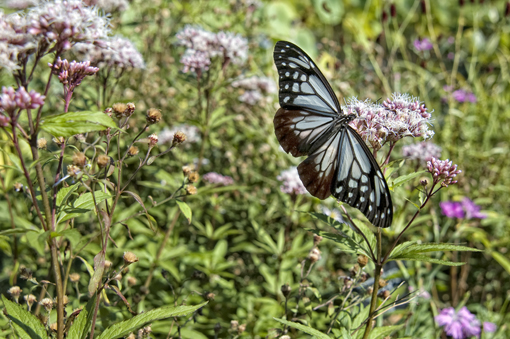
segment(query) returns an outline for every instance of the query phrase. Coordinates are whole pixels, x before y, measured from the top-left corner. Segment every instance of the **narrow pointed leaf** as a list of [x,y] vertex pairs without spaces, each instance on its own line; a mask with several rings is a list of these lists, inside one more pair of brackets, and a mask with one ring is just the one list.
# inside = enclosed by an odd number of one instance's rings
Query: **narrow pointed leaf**
[[6,297],[2,295],[2,300],[4,304],[7,316],[11,321],[13,326],[17,333],[20,338],[25,339],[48,339],[47,334],[43,324],[32,314],[26,310],[20,305],[7,299]]
[[297,329],[301,331],[311,335],[319,339],[330,339],[331,337],[315,329],[305,325],[299,323],[287,321],[282,319],[276,318],[272,318],[275,320],[283,324]]
[[40,125],[42,129],[56,137],[68,137],[73,135],[95,131],[100,131],[109,128],[118,128],[114,120],[101,111],[83,111],[81,112],[70,112],[43,118]]

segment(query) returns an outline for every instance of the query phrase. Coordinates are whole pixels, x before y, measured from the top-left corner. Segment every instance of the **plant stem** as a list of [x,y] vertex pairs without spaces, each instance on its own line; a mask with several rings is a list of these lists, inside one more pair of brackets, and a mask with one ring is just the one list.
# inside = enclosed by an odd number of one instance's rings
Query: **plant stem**
[[380,281],[382,267],[383,265],[381,261],[382,253],[382,247],[381,230],[382,229],[378,228],[377,241],[378,252],[377,261],[375,264],[374,279],[373,289],[370,306],[369,316],[364,334],[362,339],[368,339],[372,328],[372,322],[374,318],[377,304],[377,298],[379,286],[379,279]]

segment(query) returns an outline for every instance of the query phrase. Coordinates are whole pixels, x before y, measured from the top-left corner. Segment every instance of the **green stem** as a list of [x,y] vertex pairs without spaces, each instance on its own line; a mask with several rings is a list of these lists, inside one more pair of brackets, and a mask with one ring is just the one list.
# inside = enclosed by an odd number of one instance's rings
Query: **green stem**
[[377,261],[375,264],[374,278],[373,289],[370,306],[369,316],[363,337],[363,339],[368,339],[372,328],[372,322],[375,316],[375,312],[377,305],[377,298],[379,287],[379,281],[381,276],[382,264],[381,260],[382,254],[382,247],[381,230],[382,229],[378,228],[377,240],[377,244],[378,252]]

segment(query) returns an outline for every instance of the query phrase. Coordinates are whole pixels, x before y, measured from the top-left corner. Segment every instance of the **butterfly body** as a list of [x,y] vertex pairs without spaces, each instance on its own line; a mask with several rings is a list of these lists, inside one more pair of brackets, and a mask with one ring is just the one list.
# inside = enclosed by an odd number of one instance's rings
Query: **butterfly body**
[[391,196],[382,172],[372,154],[357,132],[348,125],[357,116],[353,114],[344,114],[337,99],[328,82],[308,55],[297,46],[289,42],[280,41],[275,45],[274,58],[279,74],[279,100],[281,108],[277,111],[274,118],[275,134],[283,149],[295,157],[308,156],[297,168],[301,180],[310,194],[323,200],[331,195],[362,211],[376,227],[390,227],[393,215]]

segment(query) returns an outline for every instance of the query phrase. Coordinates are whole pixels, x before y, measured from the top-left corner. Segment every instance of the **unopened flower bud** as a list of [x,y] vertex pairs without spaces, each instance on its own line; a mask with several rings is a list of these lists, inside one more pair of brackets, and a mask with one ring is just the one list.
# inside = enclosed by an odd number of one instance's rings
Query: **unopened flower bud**
[[74,152],[72,159],[73,165],[82,168],[86,165],[87,161],[87,158],[84,153],[80,152]]
[[321,259],[321,253],[319,249],[315,247],[309,252],[308,259],[312,262],[310,263],[314,263]]
[[285,298],[289,298],[287,297],[289,296],[291,292],[291,288],[289,284],[288,283],[281,286],[281,291]]
[[373,292],[373,287],[369,286],[371,287],[368,287],[366,291],[367,291],[367,294],[371,295]]
[[109,269],[112,267],[112,262],[108,260],[105,260],[104,267],[104,268],[108,270]]
[[130,116],[134,113],[135,109],[135,104],[131,102],[126,104],[127,108],[125,114],[125,115],[129,117]]
[[387,281],[381,278],[380,280],[379,278],[378,286],[379,284],[379,288],[381,288],[387,285]]
[[314,234],[313,242],[315,247],[318,246],[323,239],[323,237],[316,234]]
[[151,147],[151,148],[155,146],[158,142],[158,136],[156,134],[152,134],[148,136],[149,143],[149,147]]
[[131,276],[127,278],[127,282],[129,286],[133,286],[137,284],[137,279],[134,277]]
[[347,277],[345,277],[343,283],[344,281],[344,285],[346,288],[350,288],[351,287],[353,282],[351,278]]
[[40,149],[46,149],[47,147],[47,140],[44,138],[39,138],[37,141],[37,148]]
[[139,260],[135,254],[131,252],[124,252],[123,258],[124,260],[124,264],[127,266],[131,264],[139,261]]
[[186,140],[186,136],[183,132],[179,131],[175,133],[173,139],[173,145],[181,144],[182,143]]
[[368,261],[368,257],[364,255],[360,254],[362,255],[358,255],[357,260],[358,265],[361,267],[365,267],[367,265]]
[[15,301],[17,304],[20,295],[22,291],[22,289],[18,286],[14,286],[9,289],[8,288],[8,292]]
[[34,302],[37,302],[37,300],[35,296],[31,294],[29,295],[25,295],[24,298],[26,302],[28,307],[28,311],[30,311],[32,306]]
[[145,326],[144,329],[143,327],[144,333],[146,336],[151,334],[152,333],[152,329],[150,324],[149,326]]
[[121,281],[122,279],[122,273],[121,275],[120,273],[116,275],[113,279],[117,281]]
[[426,186],[428,185],[428,181],[429,180],[424,179],[420,180],[420,184],[425,187]]
[[359,271],[360,270],[360,266],[358,264],[354,264],[356,265],[353,265],[349,271],[351,276],[351,277],[355,277]]
[[194,171],[195,172],[190,172],[188,175],[188,180],[193,183],[198,181],[199,177],[199,176],[198,172]]
[[146,116],[146,120],[148,124],[153,124],[157,123],[161,120],[162,116],[161,112],[159,109],[153,108],[151,108],[147,111]]
[[74,283],[78,282],[80,279],[80,274],[76,273],[71,273],[69,276],[70,281]]
[[107,167],[110,162],[110,157],[104,154],[100,154],[97,159],[97,163],[99,168],[103,168]]
[[385,291],[381,291],[378,293],[378,297],[383,298],[381,299],[386,299],[390,296],[390,292],[387,290],[383,290]]
[[53,302],[51,298],[45,298],[41,300],[40,303],[46,310],[48,312],[50,312],[52,310],[53,306]]
[[362,272],[360,276],[360,280],[361,282],[365,282],[368,278],[368,274],[366,272]]
[[136,339],[136,337],[134,333],[130,333],[126,338],[127,339]]
[[[63,299],[63,305],[65,306],[69,303],[69,299],[66,294],[65,296],[64,294]],[[58,304],[58,298],[56,298],[54,303],[57,304]]]
[[57,138],[53,138],[52,140],[59,146],[61,146],[64,142],[65,144],[65,138],[63,137],[59,137]]
[[242,324],[240,325],[239,325],[238,329],[238,333],[241,334],[246,330],[246,324]]
[[216,335],[217,334],[221,331],[221,324],[218,322],[217,322],[214,327],[214,331]]
[[138,147],[134,146],[131,146],[128,151],[128,155],[130,156],[134,156],[138,154],[139,152],[139,151]]
[[231,323],[231,329],[233,332],[237,332],[238,330],[239,325],[237,320],[232,320]]
[[21,266],[20,269],[20,277],[23,279],[27,280],[32,279],[32,271],[29,269],[23,266]]
[[186,166],[188,165],[184,166],[183,165],[182,169],[184,176],[188,177],[187,176],[193,171],[193,168],[190,166]]
[[209,300],[214,300],[215,296],[215,294],[211,292],[210,292],[206,294],[205,299],[211,301]]
[[17,192],[21,192],[23,189],[23,184],[19,182],[16,183],[12,186],[14,186],[14,190]]
[[193,185],[187,185],[186,189],[186,193],[189,195],[195,195],[197,192],[197,188]]

